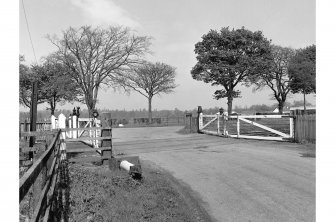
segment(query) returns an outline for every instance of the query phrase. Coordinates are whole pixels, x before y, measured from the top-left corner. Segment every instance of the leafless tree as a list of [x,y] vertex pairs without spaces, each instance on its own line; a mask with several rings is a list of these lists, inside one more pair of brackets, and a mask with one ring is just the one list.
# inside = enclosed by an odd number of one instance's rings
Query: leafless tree
[[121,74],[118,80],[125,89],[133,90],[139,93],[144,96],[148,99],[148,113],[149,123],[152,123],[152,102],[153,96],[158,95],[165,93],[165,94],[173,92],[173,89],[177,87],[176,83],[175,85],[176,68],[166,64],[157,62],[157,63],[144,62],[144,63],[133,68],[122,75]]
[[96,106],[98,93],[99,88],[104,84],[109,86],[115,84],[114,79],[114,75],[129,66],[137,64],[146,53],[149,52],[150,38],[146,36],[135,36],[128,28],[118,27],[111,27],[104,29],[99,27],[93,28],[90,26],[83,26],[78,29],[70,28],[63,32],[61,38],[48,36],[49,40],[58,48],[57,54],[59,59],[71,69],[71,76],[77,83],[80,87],[84,95],[84,103],[86,104],[91,115]]
[[257,77],[256,86],[255,90],[261,89],[262,87],[267,86],[272,90],[274,98],[277,100],[279,113],[283,113],[283,107],[284,107],[287,96],[290,92],[289,84],[288,65],[291,59],[295,54],[295,50],[291,48],[272,45],[271,48],[272,59],[270,67],[267,72],[260,73]]

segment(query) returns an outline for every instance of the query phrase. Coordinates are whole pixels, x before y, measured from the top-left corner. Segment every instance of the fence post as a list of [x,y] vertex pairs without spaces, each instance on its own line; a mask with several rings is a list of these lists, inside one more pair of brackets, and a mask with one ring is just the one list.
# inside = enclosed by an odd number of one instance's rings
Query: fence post
[[[59,113],[58,120],[58,127],[61,129],[65,129],[66,127],[66,119],[65,115],[61,113],[60,115]],[[65,139],[66,137],[66,132],[62,132],[62,138]]]
[[[28,124],[27,119],[25,119],[24,124],[24,132],[28,132]],[[25,141],[29,140],[28,139],[28,137],[25,137]]]
[[57,128],[56,123],[56,118],[53,114],[51,117],[51,129],[56,129]]
[[219,119],[220,121],[220,115],[218,112],[217,117],[217,134],[220,135],[220,126],[219,121],[220,123]]
[[294,139],[294,133],[295,135],[294,130],[294,118],[292,117],[290,117],[290,138]]
[[198,106],[198,121],[197,132],[200,133],[200,129],[202,129],[203,125],[202,108],[201,106]]
[[[71,113],[68,119],[68,127],[69,129],[73,128],[72,116]],[[72,136],[73,132],[71,131],[69,131],[68,134],[69,138],[74,138]]]
[[[74,115],[72,117],[72,128],[77,129],[78,128],[77,125],[77,117],[78,116]],[[76,130],[72,132],[72,138],[77,138],[78,131]]]
[[223,132],[224,136],[227,136],[228,132],[227,134],[227,126],[226,128],[227,123],[225,114],[223,114],[222,118],[223,116]]
[[240,134],[240,122],[238,114],[237,116],[237,138],[239,138]]

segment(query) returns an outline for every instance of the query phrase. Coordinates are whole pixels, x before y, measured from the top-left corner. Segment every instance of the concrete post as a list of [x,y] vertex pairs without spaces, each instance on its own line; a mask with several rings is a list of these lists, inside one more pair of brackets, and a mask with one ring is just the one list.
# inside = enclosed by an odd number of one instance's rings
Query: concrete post
[[[72,116],[71,114],[68,120],[68,122],[69,124],[68,123],[69,129],[73,128],[72,125]],[[69,138],[74,138],[72,136],[73,132],[71,131],[69,131],[68,134]]]
[[56,123],[56,118],[53,114],[51,117],[51,129],[56,129],[57,128]]
[[240,134],[240,122],[238,114],[237,116],[237,138],[239,138]]
[[217,134],[220,135],[220,123],[219,125],[220,119],[220,115],[218,112],[217,117]]
[[[78,124],[77,119],[78,119],[76,115],[73,115],[72,118],[72,128],[77,129],[78,128]],[[74,138],[78,138],[78,131],[76,130],[77,131],[73,131],[72,136]]]
[[202,129],[203,125],[202,111],[202,107],[200,106],[198,106],[198,121],[197,132],[200,133],[200,129]]
[[290,117],[290,138],[294,139],[294,118],[292,117]]
[[[67,128],[66,127],[66,117],[65,115],[61,113],[58,117],[58,128],[63,129]],[[62,134],[62,138],[65,139],[66,137],[66,136],[65,132],[60,133]]]

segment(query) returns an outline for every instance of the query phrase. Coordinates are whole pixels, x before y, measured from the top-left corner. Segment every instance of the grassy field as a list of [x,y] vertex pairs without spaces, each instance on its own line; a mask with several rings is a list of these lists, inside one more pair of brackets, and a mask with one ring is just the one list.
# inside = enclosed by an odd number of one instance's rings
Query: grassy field
[[123,221],[127,222],[156,221],[212,221],[206,212],[198,205],[198,201],[191,196],[187,188],[183,187],[165,172],[146,164],[142,164],[143,174],[144,178],[140,181],[134,180],[125,171],[110,171],[107,166],[97,166],[89,163],[79,164],[69,164],[70,190],[70,194],[69,221]]

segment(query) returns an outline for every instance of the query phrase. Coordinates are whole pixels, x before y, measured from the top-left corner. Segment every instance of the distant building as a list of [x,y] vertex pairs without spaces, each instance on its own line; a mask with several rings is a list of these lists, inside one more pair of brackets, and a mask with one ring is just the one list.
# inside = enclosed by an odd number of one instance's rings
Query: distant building
[[[290,112],[290,111],[289,107],[283,107],[283,114],[289,114]],[[276,108],[271,112],[275,113],[279,113],[279,109],[277,108]]]

